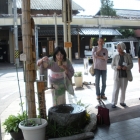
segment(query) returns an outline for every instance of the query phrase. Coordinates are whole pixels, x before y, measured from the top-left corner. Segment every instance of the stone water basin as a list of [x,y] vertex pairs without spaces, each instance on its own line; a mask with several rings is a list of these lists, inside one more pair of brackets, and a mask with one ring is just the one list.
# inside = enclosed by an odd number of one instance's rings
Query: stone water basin
[[52,123],[56,123],[61,126],[71,126],[75,128],[84,128],[87,122],[86,119],[86,112],[85,107],[79,105],[73,104],[60,104],[62,105],[58,105],[50,108],[48,112],[48,121]]

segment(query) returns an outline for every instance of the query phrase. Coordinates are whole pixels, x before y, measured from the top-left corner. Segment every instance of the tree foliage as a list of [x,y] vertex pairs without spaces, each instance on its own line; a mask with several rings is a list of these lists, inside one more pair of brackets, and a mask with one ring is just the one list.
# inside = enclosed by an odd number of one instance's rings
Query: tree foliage
[[101,0],[101,4],[100,13],[101,15],[112,16],[116,16],[116,12],[113,8],[114,4],[113,6],[113,1],[107,0]]
[[134,37],[135,36],[134,31],[133,29],[118,29],[118,30],[122,35],[123,38]]

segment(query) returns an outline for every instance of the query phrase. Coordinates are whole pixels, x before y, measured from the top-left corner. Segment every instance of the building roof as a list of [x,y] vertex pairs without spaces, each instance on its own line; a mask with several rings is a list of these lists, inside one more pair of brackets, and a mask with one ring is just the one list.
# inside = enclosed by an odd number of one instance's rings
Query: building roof
[[[117,17],[130,18],[140,18],[140,10],[136,10],[124,9],[113,9],[116,11]],[[95,16],[100,15],[100,9],[96,14]],[[106,17],[105,15],[104,17]]]
[[[71,27],[71,35],[78,35],[78,33],[79,30],[79,34],[82,35],[88,36],[89,35],[99,35],[99,29],[97,28],[84,28],[86,27],[82,28],[83,27],[79,28],[78,27],[78,31],[77,30],[77,28],[73,27]],[[55,35],[55,31],[54,27],[47,26],[49,27],[45,28],[47,27],[43,28],[41,28],[37,31],[39,31],[39,36],[53,36]],[[101,31],[101,35],[112,36],[120,36],[122,35],[118,30],[114,29],[108,29],[102,28]],[[57,30],[57,34],[59,35],[63,35],[63,27],[58,27]]]
[[[81,34],[86,35],[99,35],[99,29],[97,28],[80,28],[80,34],[83,35]],[[116,36],[122,35],[119,31],[115,29],[112,29],[108,28],[110,29],[106,28],[101,28],[101,33],[100,31],[101,35],[111,35],[115,36],[118,35]]]
[[[62,10],[62,0],[30,0],[31,2],[31,9],[38,10]],[[82,7],[73,1],[72,2],[72,10],[84,10]],[[21,9],[22,5],[21,7],[22,0],[17,0],[17,8],[20,9]]]
[[140,10],[136,10],[122,9],[115,9],[117,15],[123,17],[140,17]]

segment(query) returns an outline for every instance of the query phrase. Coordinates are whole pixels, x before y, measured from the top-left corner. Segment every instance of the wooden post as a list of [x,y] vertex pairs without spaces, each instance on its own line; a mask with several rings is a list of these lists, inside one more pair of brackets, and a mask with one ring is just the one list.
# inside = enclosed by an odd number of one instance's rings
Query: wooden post
[[38,96],[39,110],[40,114],[39,114],[41,118],[47,119],[46,118],[46,109],[45,96],[45,91],[44,93],[45,89],[45,82],[41,81],[37,81],[37,84]]
[[80,58],[80,40],[79,33],[79,29],[77,29],[77,33],[78,33],[77,37],[78,43],[78,58]]
[[35,60],[34,50],[32,42],[33,37],[32,36],[31,20],[30,13],[30,0],[22,0],[22,34],[23,48],[23,52],[25,55],[24,70],[25,79],[26,95],[27,100],[28,114],[29,118],[37,117],[36,116],[35,98],[34,86],[34,82],[36,78],[36,69],[34,60]]

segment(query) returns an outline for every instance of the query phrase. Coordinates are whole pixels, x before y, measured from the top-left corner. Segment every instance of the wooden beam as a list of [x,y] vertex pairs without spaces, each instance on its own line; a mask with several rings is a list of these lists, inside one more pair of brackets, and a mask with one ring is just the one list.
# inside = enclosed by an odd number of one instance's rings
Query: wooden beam
[[[100,18],[102,17],[90,18],[80,18],[76,17],[78,18],[73,18],[73,22],[72,20],[71,25],[79,25],[83,26],[84,25],[94,27],[94,26],[98,26],[98,24],[100,23],[101,26],[104,27],[108,27],[113,28],[120,27],[129,28],[127,27],[134,29],[140,28],[140,19],[135,19],[131,20],[133,19],[117,18],[106,18],[104,17]],[[39,25],[37,26],[43,25],[47,26],[48,25],[54,25],[54,17],[33,17],[34,21],[35,21],[35,25]],[[13,17],[4,17],[0,18],[0,26],[12,26],[13,24]],[[57,17],[57,24],[59,25],[63,25],[62,18],[63,17]],[[18,18],[18,25],[20,25],[20,18]],[[99,21],[99,23],[98,23],[98,19]]]

